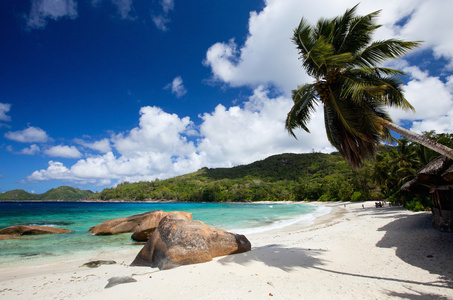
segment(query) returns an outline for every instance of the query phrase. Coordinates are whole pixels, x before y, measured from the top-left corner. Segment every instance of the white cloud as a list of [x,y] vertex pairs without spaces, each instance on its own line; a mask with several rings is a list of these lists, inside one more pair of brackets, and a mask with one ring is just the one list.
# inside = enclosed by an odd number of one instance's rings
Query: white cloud
[[153,15],[152,19],[154,23],[159,30],[166,31],[168,30],[167,24],[171,21],[169,17],[168,16],[170,10],[174,10],[174,0],[160,0],[160,4],[162,8],[162,13]]
[[31,182],[36,181],[51,180],[55,179],[62,180],[76,180],[76,178],[75,177],[71,175],[70,171],[60,162],[49,161],[49,165],[47,169],[33,172],[30,176],[27,176],[27,181]]
[[25,143],[44,143],[50,140],[50,139],[46,132],[45,131],[41,129],[36,127],[31,126],[21,131],[10,132],[6,132],[4,136],[8,139],[18,142]]
[[112,3],[117,9],[117,11],[121,19],[131,20],[135,20],[136,18],[135,16],[131,16],[131,12],[135,14],[135,11],[133,3],[134,0],[91,0],[91,5],[94,7],[100,7],[102,2],[107,1]]
[[450,37],[452,25],[451,13],[453,10],[453,1],[447,0],[427,0],[423,1],[418,1],[417,6],[407,23],[401,28],[400,35],[409,40],[423,40],[422,49],[433,50],[436,56],[446,58],[449,62],[448,67],[451,71],[453,68],[453,39],[445,37]]
[[[143,180],[151,180],[155,178],[166,178],[195,170],[203,166],[197,163],[195,145],[184,136],[185,131],[192,130],[193,124],[188,117],[180,118],[174,114],[169,114],[156,107],[143,107],[140,111],[140,119],[139,126],[125,133],[116,134],[112,138],[113,147],[120,154],[116,157],[111,151],[101,156],[90,157],[80,160],[69,169],[63,170],[66,177],[72,180],[99,180],[104,182],[108,180],[132,181]],[[61,172],[55,172],[55,164],[50,164],[48,168],[33,173],[27,180],[59,179]]]
[[31,144],[30,147],[22,149],[19,153],[21,154],[30,155],[35,155],[35,154],[40,152],[40,147],[35,144]]
[[267,90],[260,86],[255,91],[243,108],[236,106],[226,109],[223,105],[218,105],[213,113],[206,113],[202,116],[203,122],[200,129],[200,133],[204,138],[199,142],[198,151],[204,155],[207,166],[231,166],[250,163],[274,154],[289,152],[303,153],[313,150],[328,152],[334,151],[327,140],[323,124],[322,114],[314,115],[310,127],[314,131],[310,134],[299,132],[299,141],[291,137],[284,128],[286,116],[292,105],[292,100],[286,97],[269,98]]
[[[143,107],[140,111],[139,125],[126,132],[113,134],[110,140],[96,146],[97,150],[105,154],[83,158],[68,168],[57,162],[49,162],[49,168],[34,172],[28,180],[41,180],[60,179],[93,182],[101,184],[143,180],[162,179],[194,171],[204,166],[213,167],[223,167],[249,163],[270,155],[288,152],[334,151],[326,139],[322,108],[318,107],[309,125],[311,134],[300,131],[296,141],[284,129],[285,118],[292,104],[289,94],[297,85],[311,81],[301,66],[296,49],[290,40],[293,31],[303,15],[312,24],[322,17],[330,18],[344,13],[345,9],[353,7],[358,2],[351,0],[338,1],[324,0],[313,2],[294,0],[266,0],[264,10],[250,13],[248,28],[249,32],[243,44],[237,43],[242,37],[214,43],[207,51],[204,64],[211,68],[213,79],[231,86],[253,86],[253,93],[243,105],[229,107],[219,104],[214,111],[201,114],[201,125],[197,128],[190,118],[168,113],[157,107]],[[451,64],[453,53],[448,31],[452,26],[453,19],[448,16],[439,18],[447,14],[453,2],[446,0],[392,0],[378,1],[364,0],[359,5],[358,14],[364,14],[383,9],[378,22],[384,25],[376,34],[375,39],[398,37],[407,40],[426,40],[422,50],[431,51],[447,60]],[[411,66],[400,61],[399,65],[409,76],[409,82],[405,85],[406,96],[418,111],[414,114],[391,110],[391,115],[397,121],[408,120],[413,122],[413,129],[419,131],[424,130],[451,131],[453,116],[452,101],[453,77],[446,68],[444,77],[434,77],[418,66]],[[168,13],[173,7],[173,2],[161,2],[163,14],[155,16],[155,23],[162,30],[167,30]],[[271,96],[265,86],[277,87],[282,93],[278,96]],[[85,142],[84,147],[95,149],[95,142],[91,143]],[[184,86],[180,83],[176,82],[175,87]]]
[[133,19],[130,15],[130,13],[133,7],[133,1],[131,0],[112,0],[113,3],[117,6],[118,12],[120,15],[122,19]]
[[[417,67],[405,64],[400,68],[408,75],[410,79],[404,87],[406,99],[413,105],[416,111],[415,112],[392,109],[390,111],[392,117],[395,122],[399,122],[402,120],[410,120],[412,121],[426,119],[435,119],[453,113],[453,102],[453,96],[446,83],[445,83],[437,77],[429,76],[428,72],[422,71]],[[450,116],[453,120],[453,114]]]
[[11,120],[10,116],[6,115],[10,110],[11,106],[11,104],[5,103],[0,103],[0,121],[9,121]]
[[167,23],[171,22],[169,21],[171,20],[167,17],[163,15],[155,15],[157,16],[152,16],[152,19],[155,25],[159,30],[166,31],[168,30]]
[[313,134],[301,133],[298,141],[291,137],[284,129],[284,122],[292,101],[284,96],[270,98],[266,89],[260,85],[253,93],[243,107],[235,106],[228,109],[219,104],[214,112],[201,115],[202,123],[199,129],[199,138],[196,144],[188,139],[188,133],[194,131],[193,122],[187,117],[181,118],[175,114],[169,114],[156,107],[143,107],[140,111],[139,126],[127,132],[113,135],[111,139],[112,147],[117,155],[112,152],[80,160],[69,168],[63,169],[63,165],[49,164],[48,168],[36,172],[29,176],[28,180],[48,180],[52,178],[58,179],[63,175],[77,181],[115,182],[163,179],[192,172],[205,166],[212,167],[230,166],[250,163],[256,160],[265,158],[270,155],[286,152],[308,152],[312,150],[327,152],[333,151],[328,142],[324,132],[322,114],[315,114],[310,127]]
[[[271,83],[287,95],[299,84],[312,82],[301,66],[295,47],[290,40],[293,30],[298,24],[302,16],[313,25],[320,17],[329,18],[343,14],[346,9],[354,6],[358,2],[350,0],[339,1],[323,0],[312,2],[293,0],[267,0],[265,8],[259,12],[251,12],[249,20],[249,33],[243,45],[237,44],[234,39],[216,42],[207,50],[204,64],[210,67],[213,80],[235,87],[242,86],[257,86],[264,83]],[[453,40],[445,37],[450,35],[453,20],[449,15],[453,8],[453,2],[448,0],[426,0],[376,1],[366,0],[359,3],[358,14],[365,14],[382,9],[378,22],[384,25],[376,32],[375,39],[400,38],[406,40],[425,41],[420,48],[410,53],[432,53],[438,58],[442,57],[448,61],[443,71],[438,69],[438,74],[446,75],[448,80],[433,76],[420,69],[422,65],[429,65],[429,61],[417,66],[410,66],[399,62],[407,74],[412,76],[405,88],[407,98],[416,109],[416,114],[390,109],[394,121],[400,122],[404,120],[415,121],[412,129],[417,131],[434,129],[440,132],[453,132],[450,119],[453,119],[452,99],[453,91],[453,77],[449,76],[453,67]]]
[[65,17],[72,19],[76,19],[78,15],[77,10],[77,2],[74,0],[32,0],[32,4],[30,13],[27,17],[27,27],[34,29],[40,29],[44,28],[47,24],[48,19],[55,20],[55,21]]
[[426,131],[434,130],[439,133],[442,132],[453,132],[453,84],[453,76],[448,77],[445,83],[438,77],[430,76],[428,72],[420,70],[418,66],[410,66],[405,62],[401,62],[395,66],[405,72],[410,79],[404,87],[406,99],[414,106],[416,112],[398,110],[391,108],[389,111],[392,118],[396,123],[400,123],[405,120],[413,122],[409,129],[419,133]]
[[[346,9],[355,6],[358,1],[348,0],[339,1],[323,0],[312,2],[293,0],[267,0],[265,8],[259,12],[251,12],[248,25],[249,33],[243,45],[238,45],[232,38],[229,42],[221,41],[214,44],[208,49],[204,63],[211,68],[213,79],[234,86],[256,86],[265,83],[270,83],[278,87],[287,95],[300,84],[312,81],[304,71],[298,59],[297,51],[290,39],[294,29],[299,23],[302,16],[313,25],[321,17],[330,18],[343,14]],[[382,9],[378,22],[384,25],[377,33],[375,39],[381,39],[392,38],[396,36],[408,40],[428,40],[424,45],[425,49],[431,47],[438,55],[442,55],[451,61],[453,57],[453,40],[444,38],[449,35],[452,22],[448,14],[453,8],[453,2],[448,0],[416,1],[403,0],[399,1],[376,1],[367,0],[359,2],[358,14],[365,14]],[[402,27],[394,23],[408,17],[409,21]]]
[[327,17],[336,15],[339,11],[344,12],[345,7],[348,7],[345,1],[337,2],[330,1],[327,6],[326,1],[311,2],[283,0],[268,0],[264,9],[260,12],[251,12],[248,26],[249,34],[244,44],[240,46],[232,39],[227,42],[219,42],[211,46],[206,53],[205,65],[210,66],[213,74],[213,79],[227,83],[233,86],[255,86],[265,83],[272,83],[289,95],[291,90],[296,88],[300,84],[310,80],[301,67],[296,49],[290,40],[293,30],[298,24],[303,14],[312,22],[317,20],[317,16]]
[[98,141],[90,142],[85,141],[81,139],[75,139],[75,142],[85,147],[90,149],[95,150],[102,153],[106,153],[111,151],[111,147],[109,139],[105,138],[103,139]]
[[162,7],[163,12],[164,14],[168,14],[170,10],[173,10],[174,8],[174,0],[161,0],[160,3]]
[[78,149],[74,146],[69,146],[60,145],[49,148],[43,151],[46,155],[53,157],[74,158],[80,158],[82,155]]
[[172,92],[177,98],[181,98],[183,96],[187,93],[187,91],[183,84],[183,80],[182,80],[181,76],[178,76],[174,78],[173,81],[164,87],[166,89],[171,89]]

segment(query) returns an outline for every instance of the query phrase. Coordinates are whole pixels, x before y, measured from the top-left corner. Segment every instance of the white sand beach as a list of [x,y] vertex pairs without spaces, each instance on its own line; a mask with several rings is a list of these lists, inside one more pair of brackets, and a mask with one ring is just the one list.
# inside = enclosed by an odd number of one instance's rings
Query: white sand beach
[[[0,269],[0,299],[200,299],[453,299],[453,234],[439,232],[431,228],[431,214],[427,212],[411,212],[399,207],[374,208],[374,202],[354,203],[321,203],[332,208],[332,212],[320,218],[313,224],[307,227],[295,225],[279,230],[247,235],[252,244],[252,250],[245,253],[216,258],[211,262],[185,266],[163,271],[147,267],[129,267],[140,248],[123,253],[100,253],[96,256],[44,265]],[[137,281],[105,288],[110,277],[130,276]],[[118,261],[116,265],[103,265],[97,268],[79,267],[86,262],[100,259]]]

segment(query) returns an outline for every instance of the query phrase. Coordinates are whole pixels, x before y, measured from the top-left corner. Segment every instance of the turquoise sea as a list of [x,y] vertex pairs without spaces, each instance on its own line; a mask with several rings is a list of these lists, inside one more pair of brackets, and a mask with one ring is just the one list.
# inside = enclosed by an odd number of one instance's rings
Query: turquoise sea
[[224,203],[149,203],[75,202],[0,202],[0,229],[14,225],[34,225],[51,226],[73,230],[73,233],[64,234],[35,236],[25,240],[8,240],[0,241],[0,267],[12,264],[27,264],[57,257],[72,257],[85,254],[127,250],[136,247],[138,252],[142,246],[134,245],[129,233],[112,236],[94,236],[88,233],[89,228],[108,220],[128,216],[159,209],[167,212],[172,211],[184,211],[192,213],[194,219],[202,221],[211,226],[242,234],[248,234],[281,228],[297,223],[302,222],[308,225],[318,216],[330,212],[329,208],[304,204],[256,204]]

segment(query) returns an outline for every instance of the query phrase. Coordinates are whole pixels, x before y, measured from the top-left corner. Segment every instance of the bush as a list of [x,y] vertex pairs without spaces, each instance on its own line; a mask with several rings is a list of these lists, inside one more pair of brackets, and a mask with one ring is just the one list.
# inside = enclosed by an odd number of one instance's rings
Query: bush
[[405,203],[405,208],[409,210],[416,211],[414,212],[420,211],[424,211],[425,209],[425,208],[420,201],[416,200],[412,200]]
[[327,194],[323,194],[318,200],[318,201],[323,202],[329,201],[333,201]]
[[351,195],[351,202],[361,201],[365,199],[364,198],[361,192],[357,191],[355,192]]

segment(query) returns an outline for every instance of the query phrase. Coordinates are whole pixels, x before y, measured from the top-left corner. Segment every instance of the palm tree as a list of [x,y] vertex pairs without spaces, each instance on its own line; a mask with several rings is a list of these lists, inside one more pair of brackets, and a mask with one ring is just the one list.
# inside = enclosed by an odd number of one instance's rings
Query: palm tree
[[397,77],[405,74],[401,71],[377,66],[382,62],[401,57],[410,50],[418,46],[421,42],[411,42],[394,39],[372,42],[371,34],[382,25],[375,25],[375,19],[381,11],[374,12],[364,16],[355,16],[357,5],[340,16],[330,20],[320,19],[316,26],[309,26],[304,18],[294,31],[293,41],[297,46],[303,66],[308,74],[315,79],[314,83],[303,85],[292,91],[294,105],[288,114],[285,127],[295,137],[294,129],[299,127],[308,132],[307,125],[318,104],[323,105],[326,131],[330,143],[337,148],[346,161],[356,168],[360,167],[364,158],[374,155],[378,144],[382,141],[389,141],[393,139],[389,130],[394,131],[406,137],[453,159],[453,150],[394,124],[385,109],[387,106],[410,110],[415,110],[403,95],[402,83]]

